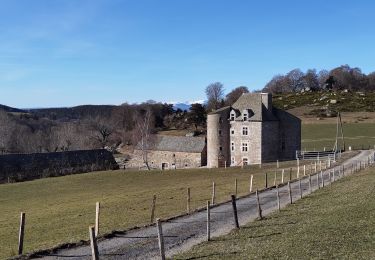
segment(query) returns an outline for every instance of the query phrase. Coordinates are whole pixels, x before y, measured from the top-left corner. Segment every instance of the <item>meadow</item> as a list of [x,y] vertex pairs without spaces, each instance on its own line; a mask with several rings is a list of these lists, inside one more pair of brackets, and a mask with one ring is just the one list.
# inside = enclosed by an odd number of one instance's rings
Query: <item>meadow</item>
[[[336,134],[336,124],[327,123],[321,124],[317,123],[315,124],[302,124],[302,149],[311,150],[322,150],[325,148],[328,150],[332,150],[335,142]],[[343,126],[344,136],[347,150],[350,145],[354,149],[368,149],[369,147],[374,148],[375,142],[375,123],[344,123]],[[339,142],[341,145],[341,132]]]
[[374,194],[375,180],[375,170],[371,168],[354,175],[343,179],[312,194],[281,210],[272,214],[261,221],[252,222],[238,230],[230,233],[229,235],[215,238],[211,241],[196,246],[191,250],[173,258],[176,259],[301,259],[375,259],[375,198]]
[[[186,201],[187,187],[191,187],[191,209],[204,206],[207,200],[211,198],[212,182],[216,183],[216,202],[228,200],[230,195],[235,193],[235,181],[237,177],[238,189],[238,196],[249,194],[250,175],[254,174],[254,188],[264,188],[265,183],[264,172],[274,173],[276,163],[261,165],[244,168],[172,170],[168,171],[126,171],[122,170],[90,173],[42,179],[27,182],[6,184],[0,185],[0,259],[16,254],[17,246],[19,219],[20,212],[26,212],[25,253],[40,249],[47,249],[62,243],[75,242],[82,240],[88,240],[88,226],[95,223],[95,204],[98,200],[101,204],[100,227],[100,234],[108,233],[114,230],[122,230],[149,223],[153,194],[157,195],[155,217],[165,218],[186,212],[187,205]],[[280,167],[288,168],[292,166],[296,166],[295,162],[281,162]],[[268,174],[268,183],[273,184],[274,174]],[[292,179],[296,177],[296,171],[294,167]],[[285,175],[285,180],[289,179],[289,170]],[[281,181],[280,171],[277,181]]]
[[[99,172],[44,179],[21,183],[16,183],[0,185],[0,258],[8,257],[16,254],[19,219],[20,212],[26,212],[25,252],[49,248],[62,243],[79,241],[88,239],[88,226],[94,224],[95,214],[95,204],[98,200],[101,204],[101,234],[109,233],[113,230],[125,230],[132,227],[150,223],[150,211],[153,194],[157,195],[156,216],[164,218],[186,212],[186,188],[191,187],[191,209],[204,206],[206,200],[211,198],[212,181],[216,182],[216,202],[229,200],[229,195],[234,193],[234,179],[238,178],[238,195],[248,194],[250,174],[254,174],[254,188],[264,188],[264,172],[270,172],[268,184],[273,184],[273,174],[277,165],[274,162],[260,166],[251,166],[245,169],[237,168],[208,170],[210,169],[198,169],[167,171],[117,171]],[[308,149],[328,147],[332,147],[336,131],[336,124],[309,124],[302,126],[302,146]],[[375,128],[375,124],[359,123],[344,124],[344,129],[348,144],[353,145],[357,148],[363,145],[373,145],[373,135]],[[283,162],[279,167],[284,168],[295,166],[295,162]],[[282,179],[279,173],[277,183]],[[293,179],[297,176],[294,168]]]

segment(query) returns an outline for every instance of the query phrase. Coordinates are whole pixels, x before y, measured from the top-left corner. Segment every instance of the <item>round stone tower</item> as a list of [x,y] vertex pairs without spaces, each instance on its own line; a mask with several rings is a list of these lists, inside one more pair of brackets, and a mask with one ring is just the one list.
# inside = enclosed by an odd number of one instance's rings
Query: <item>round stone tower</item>
[[219,166],[220,141],[220,123],[221,117],[220,113],[212,113],[207,115],[207,167],[210,168],[218,168]]

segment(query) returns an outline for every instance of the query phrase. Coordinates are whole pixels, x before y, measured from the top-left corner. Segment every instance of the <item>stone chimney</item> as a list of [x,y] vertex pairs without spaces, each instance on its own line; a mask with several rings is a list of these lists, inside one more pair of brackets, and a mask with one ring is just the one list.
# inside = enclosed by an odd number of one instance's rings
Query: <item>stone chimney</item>
[[265,106],[267,110],[271,110],[272,108],[272,94],[270,93],[261,93],[262,102],[264,106]]

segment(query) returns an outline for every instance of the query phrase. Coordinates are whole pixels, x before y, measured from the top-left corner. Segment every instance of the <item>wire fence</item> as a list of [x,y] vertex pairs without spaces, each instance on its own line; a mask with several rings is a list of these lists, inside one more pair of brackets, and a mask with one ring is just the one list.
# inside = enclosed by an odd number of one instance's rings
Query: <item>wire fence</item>
[[[318,167],[316,162],[310,171],[302,171],[298,166],[296,178],[286,169],[278,169],[274,173],[264,173],[264,186],[260,191],[253,186],[253,176],[249,181],[249,190],[247,194],[240,197],[237,196],[238,179],[234,181],[235,192],[230,196],[228,201],[217,203],[216,198],[217,186],[212,182],[211,199],[206,201],[206,206],[193,210],[191,206],[191,191],[189,187],[186,192],[186,214],[163,220],[155,216],[156,196],[153,197],[150,214],[150,226],[129,232],[117,232],[113,239],[121,236],[121,252],[117,255],[127,258],[141,258],[159,255],[160,259],[166,259],[166,252],[173,252],[172,248],[177,247],[189,239],[195,238],[201,241],[210,241],[213,236],[222,234],[222,230],[237,229],[249,221],[262,218],[272,211],[277,210],[302,198],[317,190],[325,187],[342,178],[374,165],[375,159],[375,154],[371,154],[364,159],[332,166],[325,162]],[[100,238],[100,211],[101,205],[98,201],[96,205],[95,220],[95,225],[89,227],[89,234],[90,240],[85,249],[75,249],[86,251],[83,256],[94,259],[111,255],[112,247],[103,246],[106,236]],[[18,254],[22,256],[25,239],[26,214],[22,212],[20,222],[19,233]],[[70,256],[77,256],[77,252],[73,250]],[[64,252],[64,257],[69,259],[69,253]],[[43,252],[37,253],[40,257]],[[55,256],[59,255],[57,250]]]

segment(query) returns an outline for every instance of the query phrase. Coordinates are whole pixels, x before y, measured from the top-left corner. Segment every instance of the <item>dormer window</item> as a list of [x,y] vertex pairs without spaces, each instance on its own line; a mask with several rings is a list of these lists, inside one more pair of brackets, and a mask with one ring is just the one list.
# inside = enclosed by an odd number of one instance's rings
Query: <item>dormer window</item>
[[249,117],[249,111],[246,109],[242,111],[242,117],[243,121],[248,121]]
[[243,115],[243,121],[247,121],[248,119],[248,115],[249,114],[245,113]]
[[235,112],[231,112],[230,117],[230,121],[234,121],[235,119]]

